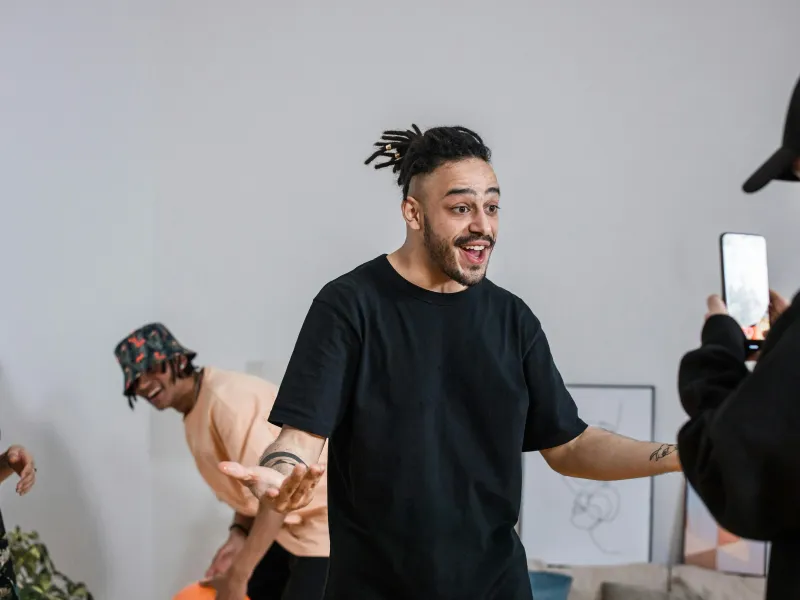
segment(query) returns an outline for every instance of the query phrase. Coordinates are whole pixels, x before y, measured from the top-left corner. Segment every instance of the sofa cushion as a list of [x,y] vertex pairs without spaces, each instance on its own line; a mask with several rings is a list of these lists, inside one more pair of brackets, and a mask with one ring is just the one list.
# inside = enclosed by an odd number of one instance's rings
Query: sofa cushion
[[669,592],[661,590],[654,590],[635,585],[609,582],[604,582],[601,587],[601,600],[670,600]]
[[706,600],[763,600],[765,593],[765,578],[759,577],[734,575],[689,565],[677,565],[672,568],[671,583],[672,587],[676,589],[684,588]]
[[573,579],[569,600],[601,600],[601,588],[604,582],[621,583],[639,586],[648,590],[667,591],[669,582],[669,571],[666,566],[653,564],[635,564],[615,566],[609,566],[547,567],[536,559],[528,562],[530,570],[543,570],[570,575]]
[[625,584],[605,582],[601,589],[601,600],[706,600],[698,595],[682,584],[673,587],[670,591],[652,590],[639,586]]

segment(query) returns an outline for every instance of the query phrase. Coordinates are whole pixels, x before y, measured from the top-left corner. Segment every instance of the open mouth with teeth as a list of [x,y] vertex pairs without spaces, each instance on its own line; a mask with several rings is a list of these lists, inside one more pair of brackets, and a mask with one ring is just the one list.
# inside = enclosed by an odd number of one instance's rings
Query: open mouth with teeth
[[140,392],[143,397],[150,402],[154,402],[158,397],[163,390],[163,386],[156,384],[156,385]]
[[479,265],[485,263],[492,247],[486,243],[476,244],[478,243],[474,243],[461,246],[459,246],[459,249],[469,263]]

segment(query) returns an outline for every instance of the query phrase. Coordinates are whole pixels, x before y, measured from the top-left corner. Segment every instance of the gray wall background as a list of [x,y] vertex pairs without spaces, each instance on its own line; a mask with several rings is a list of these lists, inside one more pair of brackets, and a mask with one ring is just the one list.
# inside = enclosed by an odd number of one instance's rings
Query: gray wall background
[[[800,285],[799,188],[774,184],[754,199],[742,195],[739,185],[779,142],[789,92],[798,74],[800,4],[792,0],[731,4],[725,1],[528,3],[515,1],[296,3],[85,0],[71,4],[6,2],[0,5],[0,243],[4,283],[0,301],[0,417],[3,444],[23,442],[38,456],[39,488],[21,500],[6,483],[0,499],[7,522],[40,530],[61,569],[89,583],[99,599],[165,598],[203,572],[226,532],[229,514],[202,485],[185,448],[179,419],[138,408],[132,415],[120,394],[121,378],[111,352],[118,338],[148,319],[164,320],[204,363],[243,370],[247,360],[262,364],[262,375],[279,382],[305,312],[321,284],[400,243],[403,237],[397,190],[387,172],[373,172],[361,163],[384,128],[462,124],[479,131],[492,147],[504,195],[499,244],[489,272],[492,279],[523,297],[543,321],[565,380],[575,383],[643,383],[657,385],[656,437],[671,442],[685,418],[675,392],[676,362],[698,340],[706,295],[719,289],[717,237],[724,230],[754,231],[768,236],[772,285],[789,295]],[[657,479],[653,549],[658,563],[676,558],[682,479],[676,475]]]

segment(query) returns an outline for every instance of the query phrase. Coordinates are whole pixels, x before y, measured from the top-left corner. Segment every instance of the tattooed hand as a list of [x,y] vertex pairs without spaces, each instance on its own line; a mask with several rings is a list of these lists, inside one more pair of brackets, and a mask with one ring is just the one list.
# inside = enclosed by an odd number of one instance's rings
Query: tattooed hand
[[[236,462],[223,462],[219,464],[220,470],[230,477],[239,481],[247,487],[260,502],[269,504],[270,508],[284,514],[307,506],[313,497],[315,488],[324,473],[324,468],[320,465],[314,465],[307,467],[303,464],[295,464],[286,476],[274,467],[246,467]],[[285,465],[278,465],[279,469]]]

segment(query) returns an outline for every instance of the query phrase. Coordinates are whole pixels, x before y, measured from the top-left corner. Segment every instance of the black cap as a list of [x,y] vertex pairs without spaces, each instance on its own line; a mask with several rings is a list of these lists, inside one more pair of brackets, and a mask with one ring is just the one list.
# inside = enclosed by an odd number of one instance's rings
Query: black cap
[[761,189],[773,180],[794,181],[800,181],[792,168],[795,160],[800,157],[800,80],[798,80],[791,98],[786,119],[782,146],[743,184],[743,190],[747,193],[753,193]]

